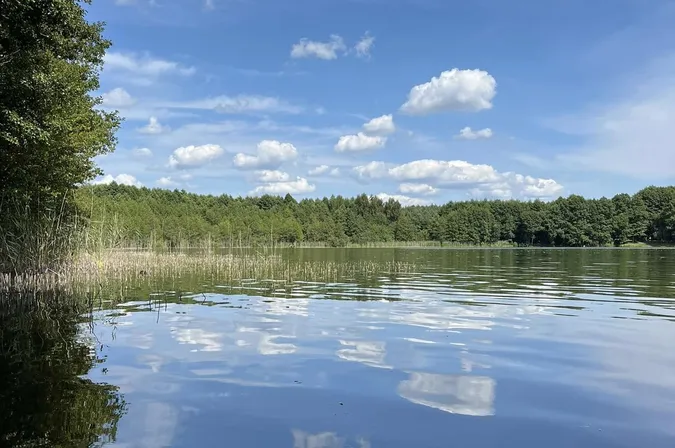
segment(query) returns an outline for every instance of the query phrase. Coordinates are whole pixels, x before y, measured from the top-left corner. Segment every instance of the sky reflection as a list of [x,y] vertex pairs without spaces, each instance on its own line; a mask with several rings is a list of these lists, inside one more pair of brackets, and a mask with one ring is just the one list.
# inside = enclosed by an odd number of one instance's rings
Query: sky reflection
[[[644,312],[667,314],[674,306],[661,287],[649,303],[637,302],[634,295],[654,288],[655,280],[637,276],[631,282],[591,276],[592,289],[582,282],[583,272],[573,277],[562,264],[549,263],[535,275],[509,265],[485,273],[481,268],[383,277],[366,286],[350,281],[331,284],[299,283],[287,297],[252,295],[212,292],[183,303],[131,301],[97,315],[93,334],[86,342],[105,361],[88,374],[92,379],[117,385],[132,405],[121,422],[117,446],[194,446],[194,440],[207,440],[203,446],[326,448],[396,448],[444,446],[450,430],[462,446],[489,447],[506,438],[523,448],[581,446],[606,447],[671,446],[663,441],[675,436],[671,424],[675,416],[674,356],[669,344],[675,339],[675,323]],[[330,300],[371,296],[375,301]],[[604,276],[614,265],[597,265]]]

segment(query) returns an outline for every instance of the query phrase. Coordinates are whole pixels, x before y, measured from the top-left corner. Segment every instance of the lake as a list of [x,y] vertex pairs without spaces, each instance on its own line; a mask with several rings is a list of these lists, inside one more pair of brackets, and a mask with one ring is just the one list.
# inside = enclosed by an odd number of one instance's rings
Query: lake
[[439,447],[675,447],[675,250],[590,249],[578,250],[532,249],[288,249],[281,256],[295,260],[402,261],[415,265],[412,273],[382,273],[340,279],[333,283],[301,282],[271,284],[253,279],[226,286],[214,278],[187,276],[117,291],[118,304],[104,302],[91,314],[65,310],[3,316],[0,342],[3,390],[0,394],[1,442],[31,446],[196,447],[380,448]]

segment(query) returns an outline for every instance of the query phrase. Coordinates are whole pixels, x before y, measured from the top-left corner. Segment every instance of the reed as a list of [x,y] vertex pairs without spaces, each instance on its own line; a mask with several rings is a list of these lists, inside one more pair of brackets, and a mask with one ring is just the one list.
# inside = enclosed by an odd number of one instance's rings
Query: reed
[[31,203],[14,200],[0,200],[0,272],[17,276],[60,271],[61,266],[71,261],[82,245],[82,227],[76,210],[72,209],[65,196],[60,202],[52,200],[50,203],[40,202]]
[[294,243],[273,241],[259,242],[249,240],[245,241],[212,238],[211,236],[198,240],[180,240],[171,244],[166,241],[158,241],[152,235],[146,240],[142,239],[134,240],[122,240],[114,244],[101,245],[104,247],[110,247],[123,248],[127,250],[143,250],[152,249],[164,251],[176,251],[181,252],[191,250],[204,250],[252,249],[264,251],[298,248],[308,249],[329,248],[389,248],[393,249],[402,248],[499,248],[518,247],[516,243],[505,241],[499,241],[490,243],[480,244],[453,242],[425,241],[395,241],[351,243],[335,246],[326,242],[316,241],[299,241]]
[[191,276],[217,284],[231,284],[247,280],[292,282],[297,281],[310,281],[333,282],[348,278],[377,275],[387,273],[405,273],[414,271],[414,264],[395,261],[380,262],[364,261],[337,262],[329,261],[300,261],[284,259],[278,255],[257,253],[219,255],[212,252],[194,254],[145,251],[109,250],[82,254],[58,271],[16,274],[0,274],[0,293],[40,294],[49,291],[78,292],[90,293],[96,290],[107,289],[121,285],[137,285],[158,280],[173,280]]

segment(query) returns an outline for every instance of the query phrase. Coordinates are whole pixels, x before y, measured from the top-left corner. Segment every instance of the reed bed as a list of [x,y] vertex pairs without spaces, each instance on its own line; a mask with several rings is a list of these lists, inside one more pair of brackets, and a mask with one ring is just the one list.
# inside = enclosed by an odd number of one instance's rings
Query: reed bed
[[32,274],[0,274],[0,293],[16,292],[41,293],[49,291],[84,292],[120,285],[137,285],[157,280],[173,280],[188,276],[195,277],[218,284],[231,284],[246,280],[291,282],[296,281],[311,281],[334,282],[342,279],[390,273],[408,273],[414,270],[414,264],[394,261],[380,262],[363,261],[347,262],[286,260],[277,255],[201,254],[138,252],[112,250],[99,253],[82,255],[63,267],[58,272],[48,271]]

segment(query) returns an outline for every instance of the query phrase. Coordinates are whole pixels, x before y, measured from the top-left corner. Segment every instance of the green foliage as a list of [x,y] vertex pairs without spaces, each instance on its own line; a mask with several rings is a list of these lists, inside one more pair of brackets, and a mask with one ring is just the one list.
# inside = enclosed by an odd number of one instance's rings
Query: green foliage
[[395,222],[394,229],[394,236],[397,241],[414,241],[419,239],[416,237],[418,232],[415,226],[408,213],[404,211]]
[[456,203],[451,206],[445,218],[445,240],[476,245],[480,245],[493,243],[499,241],[499,230],[497,222],[492,212],[490,205],[486,200],[482,202],[478,202]]
[[[296,200],[289,195],[285,197],[265,196],[258,198],[200,195],[179,191],[130,187],[114,184],[83,187],[76,194],[82,213],[88,215],[91,238],[100,240],[97,244],[108,247],[124,245],[177,247],[198,245],[209,239],[226,246],[248,246],[308,242],[323,243],[332,246],[374,243],[432,241],[470,245],[549,245],[565,247],[620,245],[631,242],[664,243],[673,242],[675,235],[675,197],[658,202],[649,209],[642,198],[645,190],[634,195],[618,195],[612,199],[586,199],[575,195],[548,203],[537,201],[474,201],[450,203],[442,205],[403,207],[396,201],[385,202],[374,196],[361,195],[354,198],[335,196],[329,198]],[[648,193],[660,198],[660,189],[651,186]]]
[[114,133],[119,123],[117,115],[96,109],[101,100],[89,94],[99,87],[98,74],[106,50],[111,44],[101,36],[103,27],[102,23],[88,23],[80,0],[0,0],[0,15],[0,178],[4,179],[0,187],[0,196],[23,197],[45,201],[54,196],[60,198],[76,185],[91,179],[100,172],[91,158],[110,151],[115,146]]
[[658,188],[652,186],[644,189],[637,193],[637,198],[643,202],[646,209],[647,227],[647,237],[649,241],[672,241],[673,237],[672,214],[672,209],[675,202],[675,187]]
[[[65,0],[0,0],[0,211],[0,230],[4,237],[0,244],[0,270],[20,272],[25,269],[28,254],[23,254],[21,264],[12,264],[20,251],[61,250],[63,241],[71,241],[70,229],[75,225],[75,217],[68,201],[74,188],[100,174],[92,158],[113,150],[115,142],[114,133],[120,123],[117,114],[98,110],[101,99],[90,94],[99,87],[98,76],[105,52],[111,43],[102,37],[103,24],[86,22],[83,4],[89,1]],[[52,259],[58,262],[66,253],[35,254],[40,260]],[[59,244],[47,244],[41,237],[48,234],[50,239],[59,239]],[[35,261],[30,268],[43,268],[45,263]],[[39,232],[39,241],[25,232]]]

